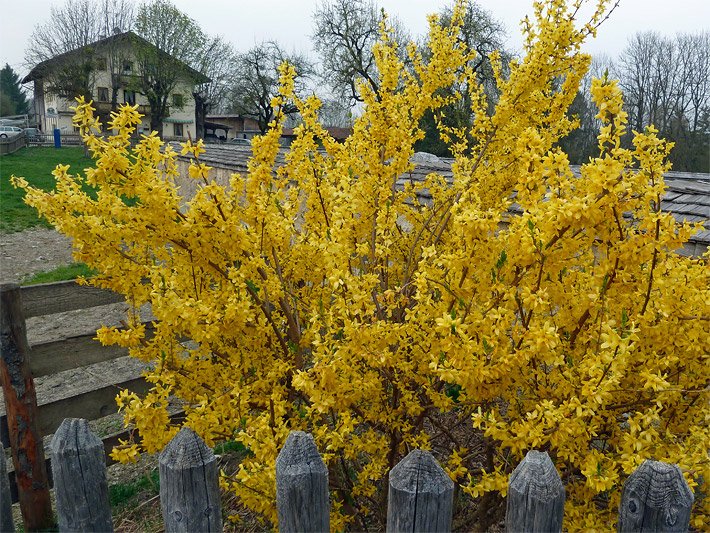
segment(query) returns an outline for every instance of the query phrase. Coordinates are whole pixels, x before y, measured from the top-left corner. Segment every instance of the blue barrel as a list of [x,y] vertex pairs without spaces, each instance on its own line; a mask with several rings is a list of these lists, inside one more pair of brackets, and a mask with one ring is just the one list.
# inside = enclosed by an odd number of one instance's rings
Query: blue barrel
[[56,128],[55,127],[53,131],[54,139],[54,147],[57,148],[61,148],[61,133],[60,129]]

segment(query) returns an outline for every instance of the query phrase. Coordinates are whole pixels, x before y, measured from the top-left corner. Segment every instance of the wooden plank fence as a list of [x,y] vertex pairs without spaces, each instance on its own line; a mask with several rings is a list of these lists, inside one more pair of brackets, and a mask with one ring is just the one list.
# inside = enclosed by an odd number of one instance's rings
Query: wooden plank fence
[[[52,440],[59,531],[112,531],[111,516],[102,443],[91,431],[85,419],[65,419]],[[160,454],[159,465],[161,508],[166,532],[222,532],[222,522],[216,456],[191,429],[184,426]],[[429,451],[413,450],[390,473],[386,532],[451,532],[453,504],[453,483]],[[280,532],[329,532],[328,472],[310,434],[296,431],[290,434],[276,461],[276,501]],[[655,461],[646,461],[625,481],[619,513],[618,531],[627,532],[658,531],[677,532],[688,531],[693,496],[678,467]],[[561,532],[565,492],[559,476],[547,452],[529,451],[510,477],[506,517],[506,532]],[[0,526],[3,531],[13,531],[7,477],[3,475],[0,479]]]
[[18,132],[17,134],[7,137],[0,138],[0,156],[2,155],[11,154],[24,147],[27,145],[27,140],[25,134],[22,132]]
[[[115,397],[119,390],[126,388],[139,393],[148,390],[148,385],[133,369],[113,375],[107,383],[96,385],[90,383],[79,391],[70,391],[38,403],[34,383],[35,379],[97,363],[110,361],[127,356],[127,350],[117,347],[105,347],[95,340],[95,332],[41,343],[30,346],[27,339],[26,318],[40,317],[73,310],[90,308],[123,301],[122,297],[110,291],[79,285],[71,281],[22,287],[15,284],[0,285],[0,338],[1,342],[0,375],[2,381],[5,410],[0,417],[0,437],[4,448],[11,448],[13,467],[9,473],[10,499],[14,502],[19,501],[28,529],[43,528],[52,518],[49,503],[49,489],[53,481],[51,467],[42,447],[42,438],[55,432],[65,417],[78,417],[94,420],[116,412]],[[106,460],[110,463],[108,455],[120,438],[127,438],[130,432],[126,429],[103,438],[103,447]]]

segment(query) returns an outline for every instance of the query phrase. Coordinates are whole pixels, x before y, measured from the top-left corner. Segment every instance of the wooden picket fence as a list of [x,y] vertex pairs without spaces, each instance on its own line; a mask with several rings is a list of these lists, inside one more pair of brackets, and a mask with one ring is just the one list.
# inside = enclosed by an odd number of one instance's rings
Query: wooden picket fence
[[[122,301],[117,294],[68,282],[25,287],[3,284],[0,288],[0,339],[3,343],[0,370],[7,415],[0,418],[0,433],[5,447],[10,446],[16,473],[8,478],[5,461],[0,461],[0,531],[14,531],[9,509],[13,500],[19,500],[26,530],[38,529],[53,521],[49,497],[50,476],[53,471],[60,530],[89,531],[111,530],[105,472],[108,450],[127,435],[125,431],[99,441],[90,431],[86,420],[100,417],[115,409],[116,389],[126,387],[140,392],[147,385],[136,377],[37,406],[33,378],[123,356],[124,350],[99,345],[90,334],[29,346],[26,336],[25,318]],[[161,499],[166,531],[222,531],[216,464],[212,451],[190,430],[184,427],[160,455]],[[451,527],[454,485],[429,452],[413,451],[390,472],[387,531],[448,531]],[[281,531],[329,531],[328,474],[311,435],[293,431],[277,459],[277,505]],[[619,516],[619,531],[687,531],[694,497],[677,466],[648,460],[625,482]],[[561,531],[565,490],[549,455],[531,450],[510,477],[506,521],[508,531]],[[44,456],[42,436],[52,434],[52,469]]]
[[[53,437],[51,444],[53,462],[59,531],[112,531],[103,443],[92,433],[85,419],[65,419]],[[166,532],[222,532],[222,517],[216,458],[211,449],[189,428],[183,427],[160,454],[159,465],[161,508]],[[390,532],[451,532],[454,495],[454,483],[428,451],[412,450],[389,474],[387,521],[386,530]],[[329,512],[328,471],[310,434],[295,430],[290,434],[276,461],[276,504],[281,532],[326,532],[330,531]],[[645,461],[627,480],[622,495],[618,526],[619,531],[688,531],[693,496],[678,467],[655,461]],[[546,452],[530,451],[510,476],[506,516],[506,531],[562,532],[565,490],[558,473]],[[0,529],[14,532],[7,477],[0,470]]]

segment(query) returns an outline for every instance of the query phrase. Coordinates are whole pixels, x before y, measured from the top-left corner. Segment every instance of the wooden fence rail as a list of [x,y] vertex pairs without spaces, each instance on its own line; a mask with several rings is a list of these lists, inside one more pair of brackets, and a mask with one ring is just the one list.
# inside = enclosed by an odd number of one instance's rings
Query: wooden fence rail
[[18,133],[9,137],[0,138],[0,156],[2,155],[11,154],[26,146],[27,142],[26,137],[23,132],[18,132]]
[[[111,516],[101,441],[91,433],[87,420],[65,419],[53,438],[51,446],[54,463],[58,522],[60,531],[112,531]],[[191,429],[183,427],[159,455],[159,467],[161,508],[166,532],[222,532],[222,523],[217,466],[214,454]],[[296,431],[290,434],[277,459],[276,470],[276,501],[280,532],[329,532],[328,471],[310,434]],[[386,531],[391,532],[451,532],[453,503],[453,483],[429,452],[414,449],[390,473]],[[657,531],[680,532],[688,530],[693,496],[678,467],[655,461],[645,461],[627,480],[623,490],[617,530],[625,532]],[[561,532],[565,491],[559,476],[548,455],[534,450],[529,452],[510,477],[506,517],[506,530],[510,532]],[[2,478],[0,500],[0,526],[3,531],[13,531],[6,478]]]

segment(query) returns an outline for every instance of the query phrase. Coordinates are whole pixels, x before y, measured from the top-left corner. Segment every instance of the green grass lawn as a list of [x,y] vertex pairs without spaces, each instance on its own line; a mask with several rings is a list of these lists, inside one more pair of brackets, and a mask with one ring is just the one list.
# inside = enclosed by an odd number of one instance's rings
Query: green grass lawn
[[29,285],[62,281],[75,279],[79,276],[87,278],[97,275],[95,271],[83,263],[72,263],[68,265],[58,267],[50,271],[40,272],[35,274],[21,282],[22,285]]
[[50,227],[46,221],[39,219],[35,210],[23,203],[24,191],[13,188],[9,180],[12,175],[25,178],[31,185],[46,190],[53,190],[55,185],[54,178],[51,173],[58,164],[67,164],[71,165],[70,173],[75,174],[92,165],[92,160],[84,156],[84,149],[80,147],[66,147],[59,149],[52,147],[26,147],[14,153],[0,157],[0,232],[14,232],[33,227]]

